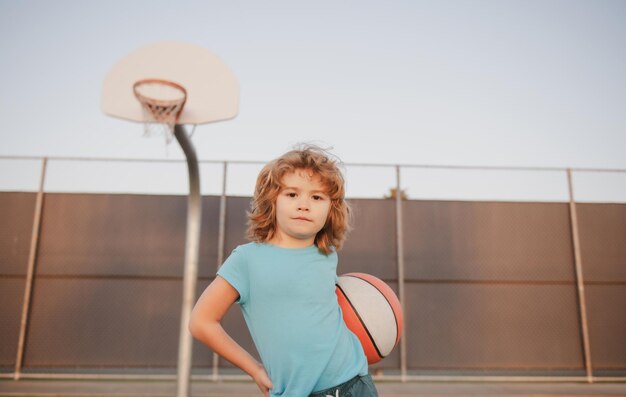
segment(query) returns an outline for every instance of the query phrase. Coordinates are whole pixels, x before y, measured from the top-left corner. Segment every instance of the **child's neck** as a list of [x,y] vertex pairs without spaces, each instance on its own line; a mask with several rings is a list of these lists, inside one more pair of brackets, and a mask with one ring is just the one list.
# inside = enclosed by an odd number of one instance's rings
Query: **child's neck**
[[284,238],[279,235],[275,235],[274,237],[266,241],[267,243],[278,247],[285,248],[306,248],[314,245],[314,238],[310,239],[302,239],[288,238]]

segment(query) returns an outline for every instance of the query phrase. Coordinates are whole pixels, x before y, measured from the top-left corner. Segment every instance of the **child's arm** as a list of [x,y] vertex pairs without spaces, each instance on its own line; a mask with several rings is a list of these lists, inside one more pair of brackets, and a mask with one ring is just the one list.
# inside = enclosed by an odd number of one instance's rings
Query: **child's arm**
[[238,291],[225,280],[218,276],[207,288],[200,297],[192,311],[189,326],[191,334],[218,354],[247,373],[253,378],[265,396],[269,395],[269,391],[273,386],[262,364],[258,362],[226,333],[221,324],[222,318],[239,296]]

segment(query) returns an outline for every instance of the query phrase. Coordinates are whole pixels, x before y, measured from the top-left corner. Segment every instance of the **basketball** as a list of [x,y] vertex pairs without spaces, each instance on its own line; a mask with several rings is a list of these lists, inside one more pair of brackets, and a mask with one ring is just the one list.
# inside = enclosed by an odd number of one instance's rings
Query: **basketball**
[[336,292],[346,325],[360,340],[369,364],[376,363],[389,355],[400,339],[403,327],[403,315],[400,303],[395,293],[386,283],[374,276],[363,273],[350,273],[340,276],[336,288]]

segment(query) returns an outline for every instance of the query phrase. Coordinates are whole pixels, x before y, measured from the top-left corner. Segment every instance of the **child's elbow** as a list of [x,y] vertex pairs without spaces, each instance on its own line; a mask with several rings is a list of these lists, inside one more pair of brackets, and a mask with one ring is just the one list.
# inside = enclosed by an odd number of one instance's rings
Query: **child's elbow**
[[198,338],[200,331],[201,326],[201,322],[197,315],[192,311],[189,322],[188,323],[188,329],[192,336],[196,338]]

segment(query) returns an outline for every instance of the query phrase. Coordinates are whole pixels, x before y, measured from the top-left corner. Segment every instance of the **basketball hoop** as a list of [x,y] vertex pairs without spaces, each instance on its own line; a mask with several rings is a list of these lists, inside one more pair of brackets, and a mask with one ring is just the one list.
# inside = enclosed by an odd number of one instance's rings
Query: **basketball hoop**
[[[188,203],[182,302],[180,314],[180,330],[186,330],[193,305],[198,271],[199,245],[201,232],[202,200],[200,185],[200,170],[195,149],[183,125],[197,125],[232,119],[237,116],[239,109],[239,84],[234,74],[215,54],[195,44],[173,41],[164,41],[142,47],[127,55],[113,66],[104,79],[101,103],[102,111],[110,116],[144,124],[147,136],[160,129],[170,141],[174,134],[186,158],[189,178],[189,198]],[[188,332],[179,332],[177,382],[177,396],[189,396],[192,364],[192,335]],[[137,107],[137,99],[142,105]],[[188,111],[182,112],[184,106]]]
[[144,136],[165,135],[168,145],[174,137],[174,128],[184,107],[187,97],[187,93],[184,87],[174,82],[160,79],[144,79],[135,82],[133,86],[134,95],[138,99],[142,106],[144,130]]

